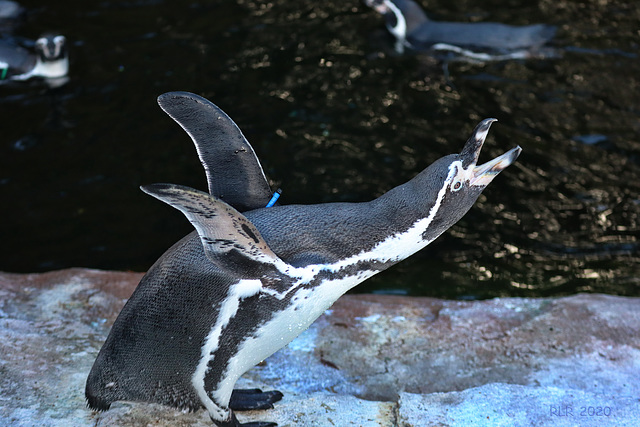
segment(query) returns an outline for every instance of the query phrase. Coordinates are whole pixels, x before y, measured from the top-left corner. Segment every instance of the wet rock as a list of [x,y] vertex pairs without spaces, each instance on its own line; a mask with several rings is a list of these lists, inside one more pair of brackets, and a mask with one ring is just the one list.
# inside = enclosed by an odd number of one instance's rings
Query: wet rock
[[[238,386],[281,390],[286,396],[273,410],[238,414],[241,421],[272,420],[283,426],[357,425],[362,426],[483,425],[624,425],[640,418],[640,299],[585,293],[569,297],[533,299],[510,298],[481,301],[448,301],[435,299],[369,295],[346,295],[296,340],[245,375]],[[86,410],[83,393],[86,376],[113,321],[140,278],[141,274],[74,269],[42,274],[23,275],[0,273],[0,425],[103,426],[158,425],[198,426],[211,425],[205,412],[183,413],[162,406],[128,402],[116,403],[105,414]]]

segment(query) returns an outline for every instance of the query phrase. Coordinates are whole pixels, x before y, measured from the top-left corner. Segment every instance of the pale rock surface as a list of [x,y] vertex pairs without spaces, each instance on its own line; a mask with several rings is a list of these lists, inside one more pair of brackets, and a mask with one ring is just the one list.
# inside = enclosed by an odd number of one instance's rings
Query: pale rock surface
[[[345,295],[303,335],[245,375],[238,386],[281,390],[286,396],[273,410],[239,413],[240,421],[271,420],[282,426],[491,426],[498,425],[577,426],[632,426],[640,421],[640,298],[582,294],[568,297],[532,299],[512,298],[465,302],[433,299],[368,295]],[[162,406],[128,402],[116,403],[105,414],[86,410],[83,392],[85,379],[114,319],[142,274],[73,269],[41,274],[24,275],[0,273],[0,426],[212,426],[205,412],[183,413]]]

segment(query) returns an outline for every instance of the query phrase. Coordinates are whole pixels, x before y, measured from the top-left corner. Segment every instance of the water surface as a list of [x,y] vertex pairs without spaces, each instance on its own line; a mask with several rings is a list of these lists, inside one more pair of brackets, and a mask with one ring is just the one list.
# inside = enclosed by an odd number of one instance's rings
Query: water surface
[[363,292],[393,292],[453,298],[561,295],[584,291],[640,296],[640,87],[639,36],[640,8],[632,2],[567,2],[483,1],[428,1],[431,17],[444,20],[482,20],[521,24],[541,22],[559,26],[555,45],[562,50],[559,58],[479,64],[451,63],[447,80],[440,63],[424,56],[394,56],[380,17],[358,1],[199,1],[187,2],[157,1],[49,2],[23,1],[30,14],[11,36],[34,39],[43,31],[58,30],[72,42],[70,83],[53,91],[40,85],[0,86],[0,198],[2,206],[0,271],[33,272],[76,266],[109,269],[145,271],[170,245],[192,229],[180,213],[139,191],[138,185],[166,181],[206,189],[205,177],[190,140],[156,105],[155,97],[172,89],[200,93],[221,107],[236,121],[255,148],[272,183],[283,189],[282,204],[368,200],[407,180],[440,156],[459,151],[477,122],[486,117],[497,117],[480,160],[487,160],[519,144],[524,150],[518,161],[495,180],[464,219],[426,249],[356,288]]

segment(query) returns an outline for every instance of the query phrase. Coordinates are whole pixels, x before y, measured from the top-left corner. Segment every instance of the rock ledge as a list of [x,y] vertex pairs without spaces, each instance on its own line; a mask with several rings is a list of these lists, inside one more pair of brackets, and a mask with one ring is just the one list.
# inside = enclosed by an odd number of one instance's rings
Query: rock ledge
[[[640,299],[594,294],[582,294],[568,297],[532,299],[512,298],[467,302],[422,298],[347,294],[295,341],[246,374],[238,385],[282,390],[286,397],[271,411],[239,413],[240,421],[271,420],[282,426],[473,426],[508,425],[567,426],[581,425],[606,426],[633,425],[640,417]],[[45,425],[50,426],[212,426],[204,411],[188,414],[156,405],[125,402],[114,404],[110,412],[96,413],[86,409],[83,394],[85,379],[112,322],[142,274],[72,269],[40,274],[0,274],[0,425],[15,426]]]

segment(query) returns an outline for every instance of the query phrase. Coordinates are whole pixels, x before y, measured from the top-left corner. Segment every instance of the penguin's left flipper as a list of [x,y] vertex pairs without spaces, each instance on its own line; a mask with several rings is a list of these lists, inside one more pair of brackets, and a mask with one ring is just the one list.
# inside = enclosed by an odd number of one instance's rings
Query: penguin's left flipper
[[266,409],[272,409],[274,403],[282,399],[283,395],[282,393],[276,390],[268,391],[264,392],[259,389],[234,389],[229,403],[229,407],[234,410],[240,411]]
[[140,187],[143,191],[151,195],[181,211],[194,226],[203,244],[205,253],[208,259],[223,271],[244,279],[258,279],[264,276],[267,271],[285,270],[288,266],[271,250],[256,227],[243,215],[234,208],[221,200],[207,193],[183,186],[172,184],[153,184]]
[[184,92],[169,92],[158,97],[159,106],[186,131],[194,143],[201,162],[206,172],[210,194],[225,201],[241,212],[264,207],[273,195],[261,165],[252,147],[233,120],[217,106],[206,99],[192,93]]

